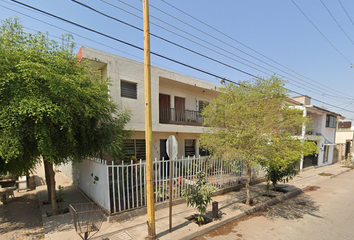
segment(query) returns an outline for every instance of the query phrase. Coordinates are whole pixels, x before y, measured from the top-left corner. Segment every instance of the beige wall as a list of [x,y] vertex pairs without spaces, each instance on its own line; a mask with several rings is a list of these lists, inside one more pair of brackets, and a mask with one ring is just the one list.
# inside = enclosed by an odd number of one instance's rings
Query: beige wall
[[[167,139],[170,135],[174,135],[178,142],[178,159],[185,156],[185,139],[192,139],[196,140],[196,147],[195,155],[199,156],[198,135],[205,131],[205,127],[201,126],[175,125],[173,124],[159,124],[159,93],[170,95],[171,108],[174,108],[174,96],[185,98],[185,110],[198,110],[199,101],[205,101],[209,102],[219,94],[218,90],[218,85],[213,84],[156,67],[152,66],[151,71],[151,82],[152,126],[153,158],[160,159],[160,139]],[[144,81],[144,68],[143,63],[135,61],[86,47],[82,47],[83,58],[88,60],[93,67],[101,70],[103,77],[109,77],[111,81],[110,92],[112,98],[118,105],[131,111],[131,120],[126,126],[127,129],[131,129],[133,133],[132,139],[145,139],[145,114]],[[132,99],[121,97],[120,92],[120,84],[121,80],[131,82],[137,84],[137,99]]]
[[353,140],[353,131],[337,131],[336,134],[335,142],[338,143],[347,143],[345,142],[349,141]]
[[[145,115],[144,80],[144,68],[143,63],[135,61],[97,50],[85,47],[82,48],[83,58],[89,59],[93,66],[101,67],[103,76],[107,76],[111,79],[112,85],[110,88],[110,92],[113,99],[118,105],[131,111],[131,121],[126,125],[127,129],[132,129],[138,131],[145,131]],[[156,67],[151,66],[151,85],[152,123],[152,128],[153,132],[166,132],[201,133],[205,130],[202,126],[193,126],[166,124],[159,124],[159,93],[167,94],[171,96],[171,107],[174,107],[173,102],[174,96],[185,97],[186,109],[192,110],[196,110],[196,101],[202,100],[209,101],[214,98],[219,94],[218,90],[218,85],[209,83],[204,81]],[[137,83],[137,99],[124,98],[120,97],[120,81],[122,80]],[[106,66],[103,70],[101,66]]]
[[[184,152],[185,144],[185,140],[188,139],[196,140],[195,154],[197,158],[199,155],[199,149],[198,134],[194,133],[164,132],[153,132],[152,140],[153,146],[153,159],[158,158],[156,159],[160,159],[160,140],[164,139],[168,139],[169,135],[173,135],[175,136],[178,143],[178,153],[177,158],[181,159],[179,158],[185,157],[185,150]],[[134,131],[133,134],[132,139],[145,139],[145,133],[141,131]]]

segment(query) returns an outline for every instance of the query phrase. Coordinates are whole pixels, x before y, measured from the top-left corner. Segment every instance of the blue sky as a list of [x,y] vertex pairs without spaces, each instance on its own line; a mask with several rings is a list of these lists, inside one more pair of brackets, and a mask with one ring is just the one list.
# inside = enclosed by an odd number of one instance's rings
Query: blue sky
[[[298,93],[291,93],[290,96],[305,94],[311,96],[313,104],[341,114],[349,119],[354,118],[354,68],[350,67],[354,60],[354,1],[348,0],[247,0],[221,0],[217,1],[205,0],[150,0],[150,9],[151,33],[162,37],[231,66],[230,68],[165,42],[152,36],[151,41],[151,51],[211,73],[235,81],[253,78],[233,68],[236,68],[255,76],[268,77],[275,74],[289,82],[285,87]],[[72,32],[78,47],[83,45],[143,62],[143,52],[139,50],[29,9],[9,0],[0,0],[0,19],[18,16],[22,21],[26,31],[48,31],[53,40],[67,31]],[[24,3],[106,34],[137,46],[143,47],[143,32],[103,16],[70,0],[53,1],[43,0],[18,0]],[[142,2],[138,0],[86,0],[81,2],[100,11],[139,28],[143,28],[142,13]],[[152,64],[164,68],[214,83],[218,82],[217,78],[152,55]]]

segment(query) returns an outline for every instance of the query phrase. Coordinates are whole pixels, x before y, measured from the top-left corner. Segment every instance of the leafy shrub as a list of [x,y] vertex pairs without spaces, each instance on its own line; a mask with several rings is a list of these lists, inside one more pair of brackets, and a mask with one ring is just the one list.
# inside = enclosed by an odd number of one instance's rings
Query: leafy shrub
[[185,198],[187,202],[187,206],[194,207],[196,207],[199,213],[197,217],[199,224],[203,221],[204,221],[204,217],[202,216],[206,213],[206,209],[212,200],[212,195],[215,188],[211,186],[212,185],[206,183],[205,177],[205,173],[204,171],[200,171],[196,173],[196,176],[197,182],[192,185],[187,189],[183,189],[182,194],[183,198]]
[[266,179],[267,183],[266,188],[268,194],[269,194],[270,184],[271,182],[275,191],[276,189],[276,184],[281,181],[285,183],[292,179],[296,176],[299,172],[297,167],[299,163],[300,162],[296,161],[292,163],[285,166],[280,166],[276,164],[270,164],[265,168],[264,169],[266,173]]

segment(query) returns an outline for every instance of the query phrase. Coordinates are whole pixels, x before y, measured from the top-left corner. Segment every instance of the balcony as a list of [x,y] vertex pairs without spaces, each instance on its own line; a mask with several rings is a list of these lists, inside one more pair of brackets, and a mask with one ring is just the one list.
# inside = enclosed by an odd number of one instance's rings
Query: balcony
[[186,125],[201,126],[203,122],[203,119],[199,111],[188,110],[171,108],[167,107],[160,107],[159,112],[159,123],[167,124]]

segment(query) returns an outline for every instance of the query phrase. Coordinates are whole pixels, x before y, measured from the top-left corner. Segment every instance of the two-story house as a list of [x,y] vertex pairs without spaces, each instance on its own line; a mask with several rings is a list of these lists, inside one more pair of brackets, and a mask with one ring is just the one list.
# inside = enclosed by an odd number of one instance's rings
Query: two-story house
[[349,154],[353,156],[353,151],[354,131],[354,127],[352,122],[350,121],[343,121],[338,123],[338,128],[336,133],[336,137],[335,141],[337,145],[337,151],[338,151],[337,155],[338,161],[344,160],[344,159],[348,157]]
[[312,141],[316,143],[318,148],[318,153],[308,156],[304,157],[300,164],[300,169],[312,166],[323,166],[328,165],[334,163],[334,152],[336,144],[335,141],[337,123],[339,119],[345,119],[341,115],[317,106],[311,105],[311,97],[304,95],[303,96],[293,97],[293,100],[296,100],[300,104],[296,107],[303,110],[304,116],[308,116],[311,120],[311,124],[308,128],[304,130],[302,138],[308,141]]
[[[151,95],[153,158],[162,159],[162,157],[168,159],[166,152],[166,141],[169,135],[174,135],[178,142],[178,158],[190,156],[206,155],[199,147],[198,140],[198,135],[204,131],[202,124],[203,121],[200,113],[205,105],[218,95],[218,85],[203,81],[187,76],[153,66],[151,66]],[[145,109],[144,86],[144,67],[143,63],[87,47],[81,47],[78,54],[79,58],[87,59],[93,68],[100,69],[102,77],[109,77],[111,81],[110,92],[113,101],[120,106],[131,110],[131,120],[125,127],[133,131],[133,137],[125,143],[125,147],[128,157],[134,156],[138,159],[145,159]]]

